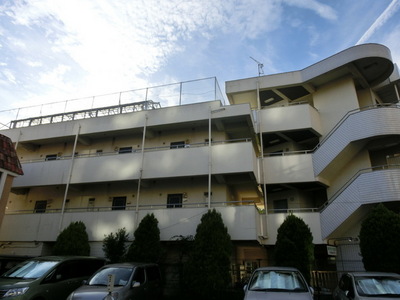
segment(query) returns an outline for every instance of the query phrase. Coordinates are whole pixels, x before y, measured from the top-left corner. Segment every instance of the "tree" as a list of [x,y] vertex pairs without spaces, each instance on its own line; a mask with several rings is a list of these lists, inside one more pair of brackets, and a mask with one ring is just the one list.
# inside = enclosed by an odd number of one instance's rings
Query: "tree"
[[400,273],[400,234],[400,216],[387,208],[382,203],[376,206],[362,223],[359,236],[360,242],[360,250],[363,258],[364,268],[368,271],[379,271]]
[[150,262],[157,263],[161,260],[162,248],[160,240],[160,231],[158,227],[158,221],[153,214],[147,214],[142,220],[134,233],[134,240],[130,246],[128,250],[127,256],[127,260],[131,261],[144,262]]
[[279,266],[287,266],[294,267],[300,270],[300,271],[308,282],[310,282],[310,273],[311,265],[314,259],[314,254],[313,237],[309,226],[300,218],[294,215],[288,215],[284,221],[278,229],[278,233],[275,248],[275,263]]
[[76,221],[78,222],[73,222],[58,235],[56,242],[53,248],[53,255],[75,255],[90,256],[90,247],[89,242],[88,235],[86,231],[86,227],[84,223],[80,221]]
[[221,215],[214,208],[202,216],[201,221],[196,230],[196,234],[193,243],[193,247],[184,271],[186,284],[190,292],[191,298],[207,299],[221,299],[221,292],[225,291],[231,282],[230,271],[230,258],[232,254],[232,243],[226,227],[223,222]]
[[128,235],[125,228],[123,228],[118,230],[115,234],[113,233],[106,235],[103,241],[103,246],[102,248],[105,254],[105,257],[110,261],[108,262],[112,263],[124,262],[127,248],[126,244],[128,241]]

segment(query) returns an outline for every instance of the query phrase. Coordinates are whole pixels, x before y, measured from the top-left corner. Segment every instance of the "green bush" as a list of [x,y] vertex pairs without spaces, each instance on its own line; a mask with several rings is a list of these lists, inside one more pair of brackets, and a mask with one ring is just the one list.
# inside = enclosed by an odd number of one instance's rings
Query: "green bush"
[[123,228],[118,230],[115,234],[113,233],[106,235],[103,241],[103,246],[102,248],[104,252],[105,256],[109,261],[111,263],[115,263],[124,262],[125,258],[127,247],[126,243],[128,242],[128,235],[125,228]]
[[360,250],[363,258],[364,268],[368,271],[376,271],[400,273],[400,220],[400,216],[387,208],[382,204],[378,204],[372,211],[364,221],[362,222],[359,236],[360,240]]
[[310,282],[310,272],[314,257],[314,252],[313,237],[309,226],[300,218],[290,214],[284,221],[278,229],[278,233],[275,248],[275,261],[276,265],[281,266],[294,267],[300,270],[307,281]]
[[192,250],[190,254],[184,270],[184,278],[186,291],[191,299],[222,299],[230,285],[231,281],[230,272],[230,258],[232,254],[232,243],[226,227],[223,222],[221,215],[215,209],[209,211],[201,217],[201,222],[197,227]]
[[138,227],[134,233],[134,240],[128,249],[127,258],[128,261],[145,262],[150,262],[157,263],[160,261],[162,253],[162,248],[160,240],[160,231],[158,227],[158,221],[153,214],[148,214],[143,218]]
[[86,227],[84,223],[80,221],[76,222],[73,222],[58,235],[56,242],[53,248],[53,255],[73,255],[90,256],[90,247],[89,242],[88,235],[86,231]]

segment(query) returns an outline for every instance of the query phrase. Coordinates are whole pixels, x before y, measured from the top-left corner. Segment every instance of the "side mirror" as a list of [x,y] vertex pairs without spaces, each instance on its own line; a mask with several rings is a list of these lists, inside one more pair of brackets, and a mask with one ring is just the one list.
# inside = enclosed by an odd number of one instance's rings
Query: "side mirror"
[[348,296],[348,298],[353,299],[354,297],[354,293],[350,290],[345,290],[345,294],[347,298]]
[[315,292],[313,287],[310,286],[310,291],[313,296]]
[[247,288],[247,284],[243,286],[243,287],[244,292]]
[[132,287],[135,288],[140,286],[141,285],[140,282],[136,281],[132,282]]

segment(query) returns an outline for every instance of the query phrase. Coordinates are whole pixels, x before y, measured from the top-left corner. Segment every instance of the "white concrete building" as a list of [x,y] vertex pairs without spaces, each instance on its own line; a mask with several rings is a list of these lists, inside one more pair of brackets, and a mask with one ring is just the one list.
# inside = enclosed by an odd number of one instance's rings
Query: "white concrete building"
[[[69,104],[65,102],[60,112],[44,115],[29,113],[22,118],[20,112],[0,132],[14,142],[24,174],[14,180],[0,231],[0,253],[37,255],[49,253],[58,233],[73,221],[83,221],[87,227],[93,255],[102,255],[101,245],[105,235],[124,227],[132,234],[138,223],[148,213],[154,213],[159,222],[162,241],[171,241],[177,236],[194,235],[202,214],[212,207],[221,213],[235,246],[234,259],[237,265],[255,266],[269,264],[278,228],[289,213],[297,214],[310,226],[316,247],[317,268],[332,268],[326,249],[328,244],[338,246],[338,268],[362,268],[357,241],[360,223],[374,204],[384,202],[398,209],[400,202],[400,169],[396,168],[400,150],[399,74],[386,47],[376,44],[366,44],[353,47],[299,71],[242,79],[226,82],[227,105],[219,93],[218,84],[211,78],[213,90],[207,99],[199,99],[193,91],[201,81],[120,93],[116,104],[106,101],[104,105],[65,109]],[[165,101],[172,90],[177,92],[176,102]],[[100,98],[94,97],[81,102],[87,104]]]

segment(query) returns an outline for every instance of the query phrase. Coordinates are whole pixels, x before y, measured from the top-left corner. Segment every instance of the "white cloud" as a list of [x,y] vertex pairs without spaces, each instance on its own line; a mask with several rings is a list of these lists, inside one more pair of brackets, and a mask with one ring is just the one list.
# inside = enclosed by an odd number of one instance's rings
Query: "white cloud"
[[380,16],[374,22],[363,35],[356,44],[361,44],[365,42],[381,27],[391,18],[400,7],[400,1],[398,0],[393,0]]
[[321,17],[325,19],[332,20],[336,20],[337,18],[337,14],[335,10],[330,6],[319,2],[320,1],[314,0],[285,0],[284,2],[290,5],[297,6],[297,7],[309,9],[315,12]]
[[4,78],[5,76],[6,81],[9,83],[16,84],[17,82],[16,78],[13,72],[9,69],[4,69],[3,71],[2,69],[1,75],[2,73]]

